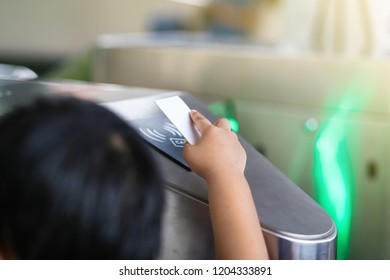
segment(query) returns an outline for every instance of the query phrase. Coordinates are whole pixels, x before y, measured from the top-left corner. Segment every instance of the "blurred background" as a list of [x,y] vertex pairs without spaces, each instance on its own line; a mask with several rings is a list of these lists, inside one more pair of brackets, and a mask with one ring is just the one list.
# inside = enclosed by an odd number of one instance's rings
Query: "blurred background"
[[235,129],[301,188],[318,202],[333,218],[338,228],[338,259],[390,259],[390,164],[389,135],[390,99],[390,2],[385,0],[136,0],[36,0],[31,2],[18,0],[1,0],[0,17],[0,63],[26,66],[43,79],[66,79],[185,91],[197,97],[216,113],[229,119]]

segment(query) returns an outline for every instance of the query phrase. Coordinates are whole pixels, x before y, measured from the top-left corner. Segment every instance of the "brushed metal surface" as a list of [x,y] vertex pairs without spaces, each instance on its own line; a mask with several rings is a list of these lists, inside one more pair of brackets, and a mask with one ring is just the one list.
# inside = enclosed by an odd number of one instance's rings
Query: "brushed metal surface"
[[[337,232],[333,221],[318,204],[293,183],[241,137],[238,136],[247,153],[248,159],[245,173],[253,194],[254,201],[261,220],[261,224],[266,236],[267,247],[272,258],[277,259],[335,259],[335,247]],[[204,180],[171,160],[161,152],[153,148],[153,152],[163,171],[167,195],[167,205],[164,217],[163,242],[160,255],[160,259],[211,259],[215,257],[214,253],[210,220],[207,203],[207,186]],[[190,108],[194,108],[208,117],[211,121],[215,121],[218,117],[211,113],[208,108],[191,95],[184,93],[145,89],[93,84],[66,83],[45,81],[37,82],[4,82],[0,83],[0,91],[8,91],[10,94],[0,99],[0,113],[11,109],[16,105],[28,102],[41,95],[68,94],[92,99],[100,103],[123,101],[128,109],[123,117],[131,124],[137,120],[159,116],[164,117],[153,100],[173,95],[180,95]]]

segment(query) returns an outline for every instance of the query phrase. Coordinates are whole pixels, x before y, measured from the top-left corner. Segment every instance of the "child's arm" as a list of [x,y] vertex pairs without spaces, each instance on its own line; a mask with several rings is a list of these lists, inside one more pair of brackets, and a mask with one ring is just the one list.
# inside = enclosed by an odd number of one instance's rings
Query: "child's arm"
[[268,259],[268,254],[259,221],[249,186],[244,175],[244,171],[246,163],[246,154],[235,133],[231,131],[229,122],[225,119],[220,119],[214,125],[197,111],[191,111],[190,116],[201,133],[201,137],[198,143],[194,145],[186,144],[184,148],[184,157],[192,170],[205,179],[209,188],[209,204],[215,242],[217,258],[222,259]]

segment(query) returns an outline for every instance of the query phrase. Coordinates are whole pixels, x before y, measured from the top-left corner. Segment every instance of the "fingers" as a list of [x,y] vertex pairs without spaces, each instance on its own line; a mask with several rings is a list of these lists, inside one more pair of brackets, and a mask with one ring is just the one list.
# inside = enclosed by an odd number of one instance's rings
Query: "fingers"
[[229,130],[231,129],[230,123],[226,118],[222,118],[220,119],[215,122],[215,126]]
[[[211,122],[200,113],[194,110],[191,110],[190,113],[191,118],[201,133],[209,126],[212,125]],[[229,130],[231,130],[230,122],[225,118],[221,118],[214,123],[215,126]]]
[[194,110],[193,110],[191,111],[190,112],[190,116],[192,120],[201,133],[209,126],[212,125],[210,121],[201,114],[198,112]]

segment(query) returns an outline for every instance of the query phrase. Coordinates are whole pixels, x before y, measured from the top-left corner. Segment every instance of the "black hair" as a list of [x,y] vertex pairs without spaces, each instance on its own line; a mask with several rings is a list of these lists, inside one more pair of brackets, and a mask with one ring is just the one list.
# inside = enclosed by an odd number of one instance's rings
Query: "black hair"
[[55,98],[41,98],[31,105],[16,109],[0,118],[0,250],[9,249],[17,258],[24,259],[150,259],[156,257],[160,246],[161,224],[161,215],[163,208],[163,186],[158,167],[148,147],[133,128],[113,113],[95,103],[70,97],[59,97]]

